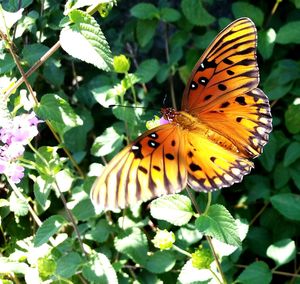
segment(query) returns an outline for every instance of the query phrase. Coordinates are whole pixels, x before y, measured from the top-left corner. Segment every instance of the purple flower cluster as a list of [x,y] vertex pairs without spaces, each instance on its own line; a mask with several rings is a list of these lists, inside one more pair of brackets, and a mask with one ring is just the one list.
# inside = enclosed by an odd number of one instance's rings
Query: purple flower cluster
[[14,183],[19,183],[24,175],[24,167],[20,165],[17,159],[22,156],[25,150],[25,147],[31,140],[34,137],[38,134],[37,126],[40,120],[36,117],[34,111],[28,114],[24,114],[14,117],[12,121],[11,121],[0,129],[0,174],[4,174],[10,178]]

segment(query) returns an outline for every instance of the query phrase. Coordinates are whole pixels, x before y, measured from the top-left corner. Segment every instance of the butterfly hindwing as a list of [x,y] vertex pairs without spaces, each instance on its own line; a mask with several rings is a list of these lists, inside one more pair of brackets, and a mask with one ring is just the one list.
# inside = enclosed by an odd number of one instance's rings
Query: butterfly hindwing
[[160,195],[177,192],[183,189],[186,184],[186,173],[185,164],[182,156],[179,154],[181,146],[178,133],[179,129],[175,125],[169,124],[165,124],[146,132],[113,158],[107,166],[102,174],[94,184],[91,193],[91,197],[96,207],[104,208],[110,210],[114,210],[118,208],[123,208],[129,204],[134,204],[139,200],[145,201]]

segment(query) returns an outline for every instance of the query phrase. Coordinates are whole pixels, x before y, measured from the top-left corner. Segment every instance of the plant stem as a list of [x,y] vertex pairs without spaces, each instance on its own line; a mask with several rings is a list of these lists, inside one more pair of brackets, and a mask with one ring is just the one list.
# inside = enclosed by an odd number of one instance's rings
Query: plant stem
[[134,105],[137,106],[137,98],[135,89],[133,85],[130,77],[127,72],[126,72],[125,76],[128,81],[129,81],[132,94],[133,95]]
[[172,248],[181,253],[191,258],[192,256],[190,253],[180,248],[174,244],[173,244]]
[[208,192],[207,195],[208,198],[207,203],[205,210],[203,214],[207,214],[208,211],[211,204],[212,198],[212,192]]
[[[224,274],[220,263],[218,257],[216,253],[210,237],[206,235],[205,236],[207,241],[209,245],[213,255],[216,262],[217,267],[220,274],[222,278],[223,284],[227,284],[227,282]],[[199,207],[193,196],[189,191],[189,188],[187,188],[188,193],[191,198],[192,196],[191,200],[198,214],[201,215],[201,212]],[[208,205],[211,201],[211,197],[212,196],[208,197]],[[209,206],[206,206],[206,209],[204,210],[208,210]]]

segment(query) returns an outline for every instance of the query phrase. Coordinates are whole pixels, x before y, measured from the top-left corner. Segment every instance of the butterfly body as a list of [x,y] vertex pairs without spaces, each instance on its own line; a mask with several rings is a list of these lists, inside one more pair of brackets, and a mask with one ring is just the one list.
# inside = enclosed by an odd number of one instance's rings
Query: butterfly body
[[144,133],[112,159],[102,174],[95,182],[91,192],[91,198],[95,206],[102,209],[115,210],[140,201],[145,201],[157,196],[181,191],[188,185],[197,191],[210,191],[230,186],[234,183],[242,181],[243,176],[251,171],[253,164],[249,159],[256,157],[262,153],[263,146],[267,143],[270,132],[272,128],[269,102],[267,96],[258,88],[259,78],[256,56],[256,30],[252,21],[247,18],[242,18],[233,22],[219,34],[196,64],[184,92],[181,109],[163,108],[161,112],[164,119],[164,123]]

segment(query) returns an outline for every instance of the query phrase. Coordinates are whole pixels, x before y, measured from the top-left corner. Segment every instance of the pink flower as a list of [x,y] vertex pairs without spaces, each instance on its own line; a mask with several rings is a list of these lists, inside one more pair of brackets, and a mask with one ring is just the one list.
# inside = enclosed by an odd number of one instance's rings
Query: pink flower
[[160,125],[167,124],[170,122],[163,117],[161,117],[159,121],[160,123]]
[[5,126],[0,129],[0,141],[2,141],[3,145],[0,145],[0,172],[6,175],[11,178],[14,183],[19,183],[24,175],[24,167],[18,163],[17,159],[22,156],[25,150],[25,146],[38,134],[37,126],[41,121],[36,117],[34,111],[29,114],[23,114],[15,117]]

